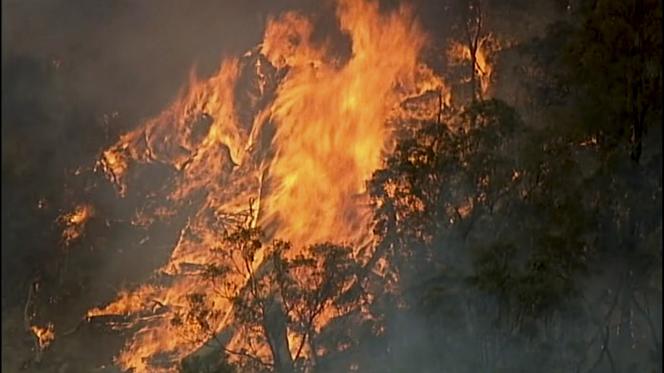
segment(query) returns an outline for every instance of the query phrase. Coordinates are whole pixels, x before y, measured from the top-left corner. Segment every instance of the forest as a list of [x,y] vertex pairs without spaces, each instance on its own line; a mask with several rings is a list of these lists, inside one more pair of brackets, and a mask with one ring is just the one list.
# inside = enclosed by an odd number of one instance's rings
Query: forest
[[[26,31],[37,41],[25,42],[17,22],[3,16],[2,95],[2,369],[11,372],[452,372],[662,372],[662,3],[658,0],[495,0],[395,1],[347,0],[307,4],[283,1],[257,22],[258,1],[239,9],[224,5],[230,19],[223,28],[250,29],[241,42],[226,34],[225,51],[209,51],[218,35],[198,23],[212,22],[212,2],[173,6],[154,18],[134,20],[130,1],[97,8],[80,4],[81,19],[69,14],[63,1],[37,15],[36,4],[3,1],[3,13],[36,20]],[[172,29],[146,28],[145,35],[164,34],[163,39],[115,34],[114,28],[171,21]],[[85,33],[112,18],[121,25]],[[55,34],[50,48],[49,27],[73,28]],[[146,47],[165,56],[147,61]],[[304,15],[279,12],[296,4]],[[241,54],[260,39],[260,47]]]

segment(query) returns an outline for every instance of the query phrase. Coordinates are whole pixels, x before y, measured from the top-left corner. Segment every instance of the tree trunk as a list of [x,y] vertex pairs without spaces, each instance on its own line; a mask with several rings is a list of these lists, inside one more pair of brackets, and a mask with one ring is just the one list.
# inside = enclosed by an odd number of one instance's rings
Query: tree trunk
[[265,313],[265,318],[263,321],[263,326],[274,361],[275,371],[279,373],[289,373],[293,372],[293,363],[288,341],[286,319],[281,302],[277,299],[273,298],[266,306]]

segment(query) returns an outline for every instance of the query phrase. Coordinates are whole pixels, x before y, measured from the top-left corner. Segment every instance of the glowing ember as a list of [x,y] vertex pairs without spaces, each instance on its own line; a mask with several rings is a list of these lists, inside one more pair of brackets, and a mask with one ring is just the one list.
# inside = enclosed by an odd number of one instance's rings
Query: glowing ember
[[63,215],[58,218],[58,220],[64,227],[62,234],[62,240],[65,246],[69,246],[71,242],[72,242],[81,236],[84,231],[87,221],[94,216],[94,208],[88,204],[83,204],[78,206],[71,212]]
[[37,338],[40,350],[43,350],[51,344],[55,337],[54,325],[50,323],[44,328],[37,326],[31,326],[31,330]]

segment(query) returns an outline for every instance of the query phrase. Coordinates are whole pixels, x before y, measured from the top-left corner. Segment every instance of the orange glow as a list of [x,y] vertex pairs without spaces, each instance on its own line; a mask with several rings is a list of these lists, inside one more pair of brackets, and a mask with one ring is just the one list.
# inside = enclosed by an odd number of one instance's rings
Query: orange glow
[[[501,46],[490,33],[479,40],[476,55],[475,75],[480,85],[480,89],[483,97],[487,99],[493,78],[493,63],[492,59],[496,52],[500,50]],[[453,41],[450,45],[447,51],[447,55],[452,65],[457,65],[471,62],[471,53],[468,45],[459,42]]]
[[72,212],[62,215],[57,220],[64,226],[61,237],[65,246],[69,246],[71,242],[79,238],[82,234],[89,219],[93,217],[95,213],[93,206],[88,204],[80,204]]
[[35,336],[37,337],[40,350],[43,350],[51,344],[55,338],[54,326],[49,322],[45,328],[37,326],[31,326],[31,329]]

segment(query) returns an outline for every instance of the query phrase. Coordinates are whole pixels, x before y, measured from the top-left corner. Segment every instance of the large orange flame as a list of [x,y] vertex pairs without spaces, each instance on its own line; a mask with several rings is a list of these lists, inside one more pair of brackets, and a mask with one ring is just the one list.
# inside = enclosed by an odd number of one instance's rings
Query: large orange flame
[[302,43],[285,51],[272,46],[281,40],[271,40],[273,36],[283,36],[281,20],[271,22],[266,33],[266,53],[271,62],[289,61],[292,70],[280,86],[277,97],[272,107],[272,118],[277,122],[277,132],[273,141],[278,153],[270,168],[271,174],[279,183],[265,202],[266,219],[279,219],[279,236],[304,244],[341,239],[352,240],[357,233],[364,233],[362,211],[357,204],[357,196],[363,191],[363,183],[380,164],[380,157],[389,135],[384,123],[391,109],[403,99],[404,91],[414,91],[417,55],[425,39],[410,21],[410,16],[405,10],[383,17],[378,15],[375,4],[344,1],[339,12],[341,29],[350,35],[352,42],[352,57],[344,66],[338,67],[326,61],[324,55],[308,44],[311,28],[304,19],[299,21],[290,14],[283,18],[287,24],[305,24],[291,29]]
[[[266,228],[270,235],[293,241],[293,250],[321,241],[358,243],[370,235],[364,183],[381,164],[381,155],[393,142],[388,124],[407,115],[402,103],[428,92],[435,92],[448,103],[449,97],[441,78],[417,60],[426,39],[406,6],[382,15],[375,1],[341,0],[336,10],[341,30],[351,39],[351,56],[343,63],[324,46],[316,44],[310,39],[315,26],[302,15],[290,12],[268,22],[261,47],[240,58],[224,60],[217,74],[206,80],[191,79],[188,90],[168,108],[133,131],[123,135],[117,143],[103,153],[98,166],[117,187],[120,196],[126,196],[138,174],[139,164],[166,164],[176,175],[159,187],[167,202],[154,212],[154,219],[166,218],[194,205],[168,263],[157,272],[174,277],[168,285],[147,284],[123,293],[108,306],[91,310],[89,316],[109,314],[131,316],[134,333],[116,360],[121,367],[139,372],[172,371],[172,365],[160,365],[159,356],[175,361],[197,349],[210,336],[184,337],[166,315],[184,307],[186,296],[209,286],[200,276],[188,276],[217,260],[210,253],[210,249],[219,245],[225,221],[246,207],[249,200],[255,201],[251,219]],[[228,326],[232,318],[231,306],[225,298],[211,296],[207,301],[212,311],[209,321],[216,333]],[[435,117],[440,107],[417,109],[416,117]],[[248,84],[242,78],[249,69],[256,81]],[[236,92],[239,88],[251,93],[240,98]],[[247,278],[233,279],[240,288]],[[260,252],[254,263],[260,265]]]

